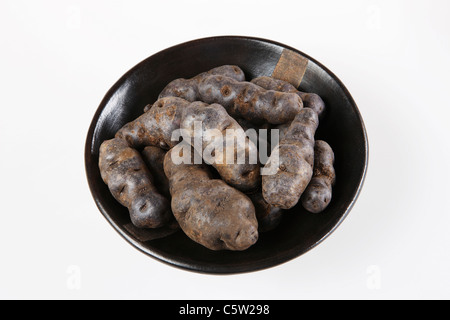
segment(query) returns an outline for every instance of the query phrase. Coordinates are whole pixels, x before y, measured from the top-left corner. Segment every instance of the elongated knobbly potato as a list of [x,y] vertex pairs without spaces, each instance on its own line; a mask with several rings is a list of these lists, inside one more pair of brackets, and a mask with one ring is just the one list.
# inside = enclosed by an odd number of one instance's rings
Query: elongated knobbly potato
[[[209,106],[205,103],[199,102],[191,103],[183,99],[175,97],[167,97],[157,100],[147,112],[135,120],[127,124],[117,132],[116,137],[127,141],[129,145],[134,148],[149,146],[159,146],[166,149],[171,148],[179,142],[170,140],[175,129],[185,129],[193,138],[195,121],[201,121],[201,125],[204,130],[211,129],[216,129],[224,133],[222,137],[226,137],[226,129],[234,129],[234,135],[228,138],[237,138],[236,148],[234,143],[227,143],[228,147],[223,147],[223,155],[219,153],[214,155],[216,159],[224,159],[221,163],[212,163],[226,182],[241,190],[250,190],[256,187],[260,181],[259,168],[256,160],[253,165],[246,161],[241,164],[236,161],[225,161],[227,152],[233,156],[232,160],[241,159],[246,153],[257,155],[256,147],[245,135],[242,129],[233,118],[229,116],[224,108],[219,105]],[[204,134],[202,148],[214,142],[208,139],[208,135]],[[239,144],[240,141],[245,141],[244,145]],[[203,150],[197,151],[203,156]],[[220,147],[213,150],[219,152]],[[226,138],[222,140],[226,144]]]
[[239,191],[233,188],[220,179],[213,179],[207,166],[203,164],[175,164],[172,158],[172,153],[181,152],[186,149],[180,148],[183,143],[168,151],[165,157],[164,166],[165,173],[169,180],[172,198],[171,205],[174,215],[180,226],[187,236],[196,242],[212,250],[245,250],[254,244],[258,238],[258,223],[255,216],[255,209],[250,199]]
[[270,77],[264,76],[252,79],[251,82],[267,90],[274,90],[282,92],[293,93],[298,94],[301,98],[303,102],[304,107],[310,108],[317,112],[320,118],[325,110],[325,104],[322,98],[318,95],[314,93],[308,93],[300,91],[288,82]]
[[303,103],[300,97],[294,93],[285,93],[277,91],[264,89],[257,85],[225,75],[209,74],[200,74],[196,81],[176,80],[168,85],[161,93],[159,97],[175,96],[180,97],[189,101],[202,101],[209,104],[218,103],[225,107],[228,113],[235,118],[243,118],[256,124],[262,124],[267,122],[273,124],[278,124],[285,123],[292,120],[295,116],[303,107]]
[[234,79],[238,81],[244,81],[245,77],[244,73],[239,67],[231,65],[225,65],[210,70],[202,73],[190,79],[186,79],[182,78],[174,80],[167,85],[160,94],[158,98],[169,97],[169,96],[180,97],[192,102],[198,100],[198,85],[201,80],[210,75],[222,75]]
[[142,152],[142,156],[144,161],[149,169],[154,179],[154,184],[160,192],[163,195],[167,198],[171,197],[170,196],[169,185],[168,180],[164,173],[164,159],[166,151],[158,147],[154,146],[146,146]]
[[141,148],[147,146],[158,146],[164,149],[170,149],[179,142],[171,140],[173,130],[180,129],[180,124],[184,108],[191,103],[181,98],[171,97],[166,97],[158,100],[142,115],[135,120],[127,124],[116,133],[116,137],[126,140],[131,148]]
[[285,136],[275,148],[264,168],[264,169],[273,170],[272,174],[262,176],[262,182],[263,198],[270,204],[285,209],[289,209],[295,206],[312,178],[314,159],[314,135],[318,125],[318,117],[316,112],[309,108],[303,108],[295,118]]
[[329,204],[332,197],[332,187],[335,182],[336,177],[334,167],[334,152],[327,142],[321,140],[315,141],[314,154],[314,171],[312,179],[301,198],[302,204],[305,209],[313,213],[321,213]]
[[167,223],[172,216],[169,201],[159,193],[153,184],[152,176],[145,164],[139,152],[129,147],[126,141],[116,138],[103,142],[100,148],[99,161],[99,165],[102,178],[117,201],[129,209],[130,217],[132,222],[136,227],[143,228],[155,228],[160,227]]
[[261,124],[265,123],[278,124],[284,123],[292,120],[295,116],[303,107],[303,103],[301,99],[298,95],[291,93],[284,93],[272,90],[267,90],[249,82],[240,82],[230,78],[222,76],[207,76],[199,83],[199,96],[201,100],[207,103],[218,103],[225,107],[228,113],[236,118],[240,117],[256,124]]
[[[184,109],[183,117],[179,127],[186,132],[192,137],[196,134],[202,134],[202,139],[201,144],[197,146],[194,140],[187,140],[205,160],[206,148],[210,150],[209,154],[213,154],[210,164],[215,168],[223,179],[232,186],[242,191],[248,191],[257,188],[261,181],[260,172],[260,168],[258,162],[258,154],[256,145],[246,136],[244,131],[238,123],[227,112],[220,104],[213,104],[209,105],[202,102],[194,102]],[[200,127],[196,130],[196,124]],[[199,128],[202,131],[196,133]]]

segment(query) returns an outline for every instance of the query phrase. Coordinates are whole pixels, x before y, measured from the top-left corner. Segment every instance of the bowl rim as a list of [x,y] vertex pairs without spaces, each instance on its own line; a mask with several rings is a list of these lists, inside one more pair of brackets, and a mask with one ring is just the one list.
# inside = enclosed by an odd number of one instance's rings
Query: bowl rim
[[[183,270],[197,273],[223,275],[247,273],[260,271],[278,266],[297,258],[311,250],[320,244],[334,232],[343,222],[353,208],[361,193],[367,175],[369,160],[369,141],[367,131],[361,113],[348,89],[338,77],[324,65],[315,59],[301,51],[288,45],[276,41],[258,37],[237,35],[222,35],[195,39],[183,42],[154,53],[138,63],[121,76],[112,86],[103,97],[91,121],[85,142],[84,155],[85,171],[89,188],[97,207],[108,222],[120,235],[123,238],[139,251],[167,265]],[[338,85],[343,91],[358,118],[362,131],[364,143],[364,163],[360,181],[352,200],[333,227],[317,241],[310,246],[302,250],[280,256],[275,260],[260,262],[256,266],[254,263],[233,269],[225,268],[219,268],[216,266],[206,266],[202,264],[197,264],[182,262],[166,257],[143,246],[140,242],[129,235],[119,226],[114,222],[94,192],[95,188],[91,175],[94,168],[90,166],[93,146],[92,144],[99,119],[107,103],[117,90],[124,82],[127,78],[143,65],[146,61],[155,55],[159,55],[169,51],[189,45],[204,42],[210,42],[216,40],[227,40],[225,39],[234,40],[253,41],[270,44],[293,51],[310,60],[329,75]]]

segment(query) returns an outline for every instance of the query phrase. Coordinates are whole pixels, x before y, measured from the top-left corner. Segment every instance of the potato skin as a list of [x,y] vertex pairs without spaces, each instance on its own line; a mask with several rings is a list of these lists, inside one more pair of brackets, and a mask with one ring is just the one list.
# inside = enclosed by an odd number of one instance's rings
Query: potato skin
[[331,201],[332,195],[332,187],[335,182],[336,176],[333,164],[334,164],[334,152],[328,143],[321,140],[315,141],[314,154],[314,171],[312,179],[301,198],[302,204],[305,209],[312,213],[319,213],[325,210]]
[[[173,97],[166,97],[157,100],[147,112],[135,120],[127,124],[117,132],[116,137],[127,141],[128,145],[133,148],[141,148],[147,146],[158,146],[164,149],[169,149],[179,143],[171,140],[173,131],[177,129],[185,129],[192,137],[194,134],[194,121],[202,121],[204,130],[211,129],[217,129],[223,132],[224,144],[226,140],[226,129],[234,129],[237,137],[245,136],[245,133],[239,125],[226,111],[221,105],[211,105],[201,102],[189,102],[181,98]],[[223,160],[223,164],[215,163],[212,164],[218,171],[221,176],[226,182],[240,190],[250,190],[255,189],[261,180],[258,163],[251,164],[247,161],[243,164],[233,163],[229,165]],[[241,148],[234,148],[230,152],[237,157],[237,152],[243,152],[257,154],[257,147],[246,137],[246,145]],[[228,144],[228,147],[224,146],[223,150],[225,155],[231,144]],[[204,139],[203,149],[210,141]],[[204,150],[196,150],[202,155]],[[217,154],[217,158],[221,157]]]
[[[223,143],[215,148],[215,159],[219,159],[222,163],[218,161],[211,164],[218,172],[224,181],[236,188],[242,191],[250,191],[256,189],[261,181],[260,168],[256,158],[255,164],[250,164],[248,155],[253,153],[257,156],[257,148],[255,144],[249,140],[241,126],[233,119],[221,105],[217,104],[213,104],[209,105],[202,102],[193,102],[184,109],[183,118],[179,127],[187,132],[191,137],[194,136],[195,122],[201,122],[202,126],[202,132],[209,130],[216,129],[221,136]],[[209,139],[205,133],[202,138],[203,143],[199,151],[192,140],[187,142],[197,148],[197,152],[203,155],[205,148],[214,143],[214,139]],[[235,161],[240,155],[242,155],[245,163],[240,164]],[[232,163],[227,162],[226,155],[229,154],[233,155]],[[234,139],[235,137],[238,143],[245,141],[245,145],[235,145]],[[233,136],[227,135],[227,130],[233,130]]]
[[272,129],[276,129],[279,130],[279,136],[280,142],[283,139],[289,129],[290,126],[292,122],[288,122],[288,123],[278,125],[273,127]]
[[153,177],[137,149],[143,148],[147,146],[157,146],[168,149],[176,145],[179,141],[171,141],[172,132],[179,127],[183,108],[191,103],[183,99],[171,97],[159,100],[146,112],[135,120],[122,127],[116,134],[114,139],[103,142],[100,149],[99,166],[102,177],[117,201],[129,209],[131,220],[136,227],[143,228],[155,228],[171,222],[173,218],[170,208],[170,203],[155,187]]
[[172,96],[182,98],[192,102],[197,101],[202,101],[209,104],[218,103],[225,107],[228,113],[235,118],[242,118],[260,125],[265,123],[278,124],[285,123],[292,120],[295,116],[303,107],[302,99],[295,93],[286,93],[273,90],[267,90],[250,82],[245,81],[244,77],[240,77],[232,76],[232,72],[213,72],[209,71],[201,74],[191,79],[177,79],[168,84],[160,94],[159,98]]
[[283,92],[291,93],[295,93],[300,96],[303,102],[304,107],[312,109],[318,113],[319,117],[322,117],[325,111],[325,104],[322,98],[318,95],[314,93],[308,93],[300,91],[288,82],[270,77],[264,76],[252,79],[251,82],[267,90],[273,90]]
[[168,180],[164,172],[164,159],[166,151],[158,147],[154,146],[147,146],[141,153],[144,161],[152,175],[153,176],[154,184],[157,188],[159,192],[167,198],[170,198],[169,184]]
[[158,192],[153,183],[153,179],[142,158],[139,152],[134,149],[129,147],[126,141],[116,138],[103,142],[100,148],[99,163],[100,170],[103,181],[108,185],[109,189],[114,197],[119,203],[128,208],[132,222],[136,227],[143,228],[157,228],[167,224],[172,216],[169,201]]
[[276,166],[277,155],[280,163],[276,169],[276,173],[271,175],[264,175],[262,178],[262,189],[264,199],[271,205],[285,209],[289,209],[295,206],[309,183],[313,175],[314,153],[314,135],[318,125],[318,116],[316,112],[309,108],[303,108],[295,118],[286,133],[284,137],[273,151],[265,167],[268,168]]
[[241,192],[233,188],[220,179],[212,179],[211,173],[205,164],[175,164],[172,159],[172,153],[182,151],[183,142],[166,153],[164,164],[164,171],[169,180],[172,198],[171,205],[173,213],[181,228],[189,238],[211,250],[222,250],[243,251],[255,244],[258,238],[258,223],[256,218],[254,205],[248,197]]
[[118,131],[115,136],[116,137],[127,141],[130,147],[135,148],[142,148],[148,146],[158,146],[166,150],[171,148],[179,142],[171,140],[173,130],[180,129],[180,123],[184,108],[191,103],[181,98],[173,97],[166,97],[158,100],[142,115],[133,121],[127,124]]
[[202,73],[190,79],[186,79],[182,78],[176,79],[171,82],[163,89],[158,98],[159,99],[165,97],[178,97],[182,98],[191,102],[198,100],[198,85],[201,80],[210,75],[222,75],[234,79],[238,81],[244,81],[245,77],[244,73],[238,66],[230,65],[224,65],[210,70]]
[[266,90],[250,82],[242,81],[240,82],[224,76],[207,76],[198,85],[199,99],[207,103],[218,103],[225,107],[228,113],[235,118],[242,118],[259,125],[266,123],[275,124],[279,124],[292,121],[295,116],[303,107],[303,103],[301,99],[298,95],[291,93],[285,93],[272,90]]

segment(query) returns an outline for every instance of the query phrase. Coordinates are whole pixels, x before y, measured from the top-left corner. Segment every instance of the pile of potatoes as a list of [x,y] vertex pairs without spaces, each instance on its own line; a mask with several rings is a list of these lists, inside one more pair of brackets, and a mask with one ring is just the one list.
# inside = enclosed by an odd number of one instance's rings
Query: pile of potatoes
[[[212,250],[245,250],[257,242],[259,234],[276,228],[283,216],[283,211],[294,207],[300,202],[305,209],[313,213],[320,213],[330,204],[335,177],[333,149],[324,141],[315,141],[314,137],[321,117],[326,110],[324,102],[317,94],[300,92],[289,83],[269,77],[261,77],[246,81],[244,73],[238,66],[224,65],[200,74],[190,79],[177,79],[169,83],[160,94],[156,102],[145,107],[144,114],[121,128],[111,140],[104,141],[100,147],[99,166],[102,178],[117,201],[128,209],[132,223],[139,228],[158,228],[175,222],[190,239]],[[279,129],[280,141],[273,149],[267,162],[263,164],[215,162],[194,161],[196,156],[201,158],[209,140],[199,145],[188,140],[172,141],[173,130],[182,129],[194,134],[194,123],[202,122],[202,130],[216,129],[223,134],[224,147],[221,154],[215,154],[215,159],[225,159],[227,154],[239,156],[234,144],[224,144],[230,137],[225,135],[226,129],[234,129],[235,137],[246,143],[241,149],[248,155],[258,147],[245,134],[246,129]],[[173,156],[183,156],[187,145],[192,159],[189,163],[176,163]],[[276,166],[273,174],[261,175],[263,170]]]

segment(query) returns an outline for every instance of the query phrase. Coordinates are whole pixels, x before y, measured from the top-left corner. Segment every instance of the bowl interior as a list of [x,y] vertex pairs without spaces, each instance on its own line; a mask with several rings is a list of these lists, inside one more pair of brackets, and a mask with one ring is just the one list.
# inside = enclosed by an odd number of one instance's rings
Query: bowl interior
[[[363,122],[356,105],[344,85],[326,68],[310,57],[290,47],[268,40],[244,37],[214,37],[187,42],[162,51],[144,60],[124,75],[106,94],[95,115],[87,138],[85,159],[88,182],[94,199],[102,214],[124,238],[141,251],[170,265],[198,272],[213,273],[234,273],[254,271],[274,266],[292,259],[308,251],[328,236],[346,217],[358,195],[363,183],[367,166],[368,149],[367,138]],[[185,236],[183,232],[166,229],[154,230],[138,230],[131,225],[127,209],[121,206],[112,196],[101,178],[98,166],[99,147],[104,140],[112,138],[117,130],[143,113],[144,106],[155,101],[166,84],[177,78],[188,78],[218,66],[228,64],[237,65],[243,69],[248,81],[256,76],[271,76],[284,49],[292,50],[310,59],[300,87],[302,91],[318,93],[327,105],[326,117],[322,119],[315,137],[329,142],[335,153],[335,167],[337,178],[333,191],[333,198],[327,209],[321,214],[311,214],[305,211],[300,204],[285,213],[282,222],[275,230],[261,234],[257,243],[244,252],[211,251],[195,243]]]

